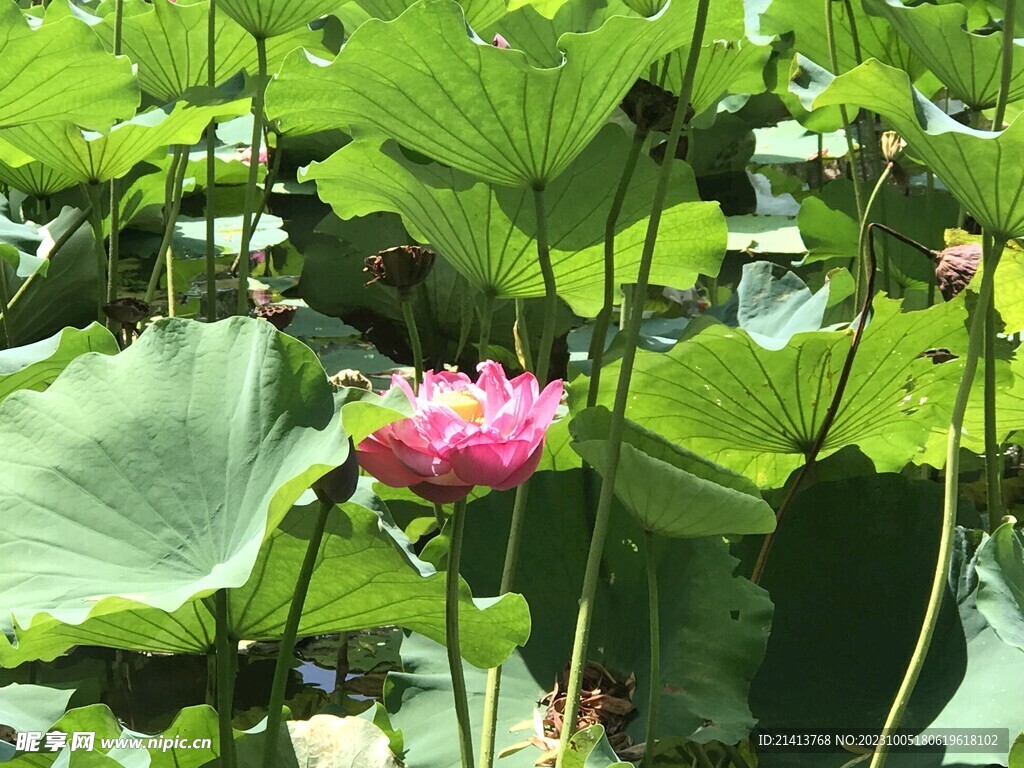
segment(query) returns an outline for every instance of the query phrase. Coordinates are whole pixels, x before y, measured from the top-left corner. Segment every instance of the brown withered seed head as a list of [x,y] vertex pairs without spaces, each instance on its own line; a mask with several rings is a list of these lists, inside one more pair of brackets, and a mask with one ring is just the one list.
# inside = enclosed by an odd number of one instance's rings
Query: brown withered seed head
[[271,323],[277,330],[282,331],[290,325],[294,319],[297,311],[297,307],[289,305],[277,304],[266,304],[257,307],[251,311],[251,316],[264,319]]
[[397,289],[401,292],[407,292],[424,281],[433,267],[436,257],[434,252],[421,246],[413,245],[403,245],[386,249],[366,258],[364,270],[372,277],[367,283],[367,286],[377,282]]
[[966,287],[977,272],[982,252],[982,247],[980,243],[968,243],[948,247],[936,253],[936,261],[935,268],[936,280],[944,298],[948,301],[958,294]]
[[135,326],[151,313],[151,306],[144,301],[129,297],[124,297],[103,305],[104,313],[112,320],[123,325]]
[[678,97],[666,90],[644,79],[638,79],[624,98],[620,106],[632,122],[641,130],[662,132],[670,130],[674,115],[678,102]]

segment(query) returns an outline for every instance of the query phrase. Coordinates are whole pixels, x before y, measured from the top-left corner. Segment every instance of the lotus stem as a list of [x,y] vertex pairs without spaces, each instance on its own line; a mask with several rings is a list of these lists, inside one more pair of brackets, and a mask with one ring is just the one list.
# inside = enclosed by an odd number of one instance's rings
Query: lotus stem
[[660,611],[656,554],[654,550],[656,543],[654,535],[645,529],[644,540],[644,552],[648,591],[649,617],[650,664],[649,695],[647,709],[647,724],[642,768],[654,768],[654,749],[656,745],[656,721],[661,688],[660,679]]
[[[216,223],[214,202],[216,182],[216,121],[212,119],[206,130],[206,175],[205,208],[206,241],[205,250],[207,313],[207,322],[217,321],[216,257],[215,234]],[[216,0],[209,0],[207,48],[207,86],[212,89],[217,86],[216,69]]]
[[280,728],[287,680],[304,605],[316,562],[322,543],[329,514],[334,508],[333,502],[320,500],[318,516],[307,546],[304,559],[298,574],[289,610],[278,651],[269,703],[262,764],[263,768],[274,768],[277,757],[278,732]]
[[530,340],[529,337],[528,325],[526,317],[524,300],[520,299],[514,299],[516,321],[515,322],[515,330],[516,340],[519,348],[517,349],[523,365],[526,370],[533,370],[533,365]]
[[[118,179],[111,179],[109,183],[110,209],[110,224],[108,270],[108,279],[106,289],[106,302],[112,302],[117,299],[119,286],[120,202],[120,185]],[[122,53],[123,29],[123,19],[124,13],[123,0],[115,0],[114,11],[113,54],[119,57]],[[115,324],[111,318],[106,318],[107,329],[112,329]]]
[[[529,490],[529,480],[517,488],[513,506],[509,537],[505,557],[499,594],[504,595],[513,589],[526,514]],[[492,768],[495,754],[495,743],[502,668],[498,666],[488,670],[481,735],[480,768]]]
[[398,293],[399,302],[409,337],[414,359],[414,385],[417,389],[423,381],[424,371],[424,359],[422,345],[415,316],[413,305],[413,294],[411,289],[400,289]]
[[467,504],[464,498],[454,504],[450,521],[451,529],[450,546],[445,578],[446,595],[445,606],[447,653],[452,681],[458,727],[462,768],[474,768],[474,752],[468,702],[468,697],[459,642],[459,570],[463,541]]
[[249,315],[248,284],[250,269],[250,245],[255,225],[256,197],[258,179],[260,147],[263,140],[263,128],[266,81],[268,74],[267,51],[266,38],[255,37],[258,61],[258,75],[255,95],[252,103],[253,125],[249,171],[245,195],[239,261],[237,307],[237,315]]
[[[49,252],[44,258],[49,261],[53,259],[80,228],[91,219],[92,208],[91,204],[81,211],[69,229],[64,232],[55,242]],[[38,269],[28,276],[11,298],[7,306],[7,312],[0,311],[0,319],[4,318],[19,300],[24,295],[39,273]]]
[[106,325],[106,317],[103,307],[106,301],[106,287],[108,260],[105,245],[105,239],[100,191],[98,184],[82,184],[81,188],[87,203],[87,207],[90,212],[89,218],[93,232],[98,285],[97,290],[97,319],[100,324]]
[[996,371],[995,342],[999,330],[993,296],[984,310],[985,316],[984,341],[984,413],[986,486],[987,492],[986,498],[989,530],[993,531],[999,526],[1004,513],[1002,500],[1003,458],[997,423]]
[[493,317],[494,295],[485,290],[482,294],[482,305],[480,309],[480,336],[478,348],[478,358],[481,363],[488,358],[489,350],[489,342]]
[[852,338],[850,348],[839,376],[834,394],[812,445],[805,456],[805,461],[789,490],[776,516],[776,529],[766,535],[749,579],[755,584],[759,584],[783,518],[791,507],[799,491],[810,474],[837,416],[852,372],[853,364],[864,334],[873,303],[874,291],[874,279],[877,269],[877,260],[875,254],[873,233],[876,228],[888,230],[880,225],[870,224],[867,230],[869,263],[867,288],[858,323]]
[[216,628],[216,641],[217,703],[219,727],[221,767],[226,768],[237,768],[232,722],[236,656],[237,652],[229,633],[228,610],[228,598],[226,589],[219,589],[211,599]]
[[[845,138],[848,150],[848,162],[849,174],[853,183],[856,206],[859,220],[864,220],[863,194],[860,178],[856,171],[856,155],[851,130],[852,126],[846,105],[839,105],[841,119],[843,123]],[[836,76],[840,75],[834,27],[832,0],[824,0],[825,6],[825,29],[832,71]]]
[[[263,215],[266,211],[272,191],[272,187],[279,175],[283,154],[280,147],[279,141],[275,149],[271,163],[264,178],[263,190],[253,218],[253,232],[258,227]],[[266,136],[266,143],[269,153],[269,136]]]
[[[169,171],[168,184],[165,190],[165,224],[163,234],[145,296],[145,301],[151,304],[168,259],[172,258],[169,254],[176,223],[180,210],[184,178],[187,167],[187,151],[185,147],[177,146],[174,150]],[[173,286],[171,282],[172,275],[169,274],[167,291],[169,312],[174,301]]]
[[543,185],[536,185],[534,189],[536,228],[535,236],[538,261],[541,269],[545,291],[545,308],[541,339],[535,369],[535,374],[542,389],[548,382],[558,306],[557,286],[550,257],[550,250],[548,238],[547,213]]
[[923,667],[933,638],[946,586],[951,562],[958,504],[960,445],[964,419],[978,363],[982,350],[986,314],[985,309],[993,298],[995,269],[1002,254],[1005,238],[1000,236],[984,238],[984,268],[979,297],[970,326],[968,348],[960,383],[954,403],[948,436],[945,475],[944,507],[938,553],[922,627],[905,675],[889,712],[876,749],[871,759],[870,768],[883,768],[889,751],[887,741],[900,725],[906,709]]
[[[870,225],[868,220],[873,209],[876,199],[892,170],[893,163],[889,162],[884,168],[872,190],[860,220],[858,235],[857,258],[857,270],[855,298],[855,302],[859,304],[864,299],[860,294],[860,287],[866,284],[866,289],[870,291],[873,286],[872,276],[866,272],[875,266],[869,263],[866,250],[867,230]],[[889,258],[883,251],[882,268],[884,289],[887,294],[890,290],[890,277]]]
[[1014,35],[1016,0],[1004,0],[1004,9],[1002,25],[1001,66],[1000,86],[998,92],[993,123],[993,131],[1001,131],[1003,126],[1013,72]]
[[568,745],[575,728],[579,711],[583,674],[586,667],[590,631],[602,557],[608,530],[625,424],[625,413],[642,320],[643,298],[647,290],[663,207],[671,180],[674,162],[692,94],[693,84],[708,15],[710,0],[698,0],[693,34],[679,96],[654,197],[635,287],[637,300],[633,302],[626,327],[625,346],[611,415],[606,465],[597,507],[578,612],[557,764],[557,768],[564,768]]
[[615,290],[615,241],[616,229],[626,194],[647,136],[647,131],[637,126],[605,224],[604,241],[604,261],[603,304],[594,324],[592,338],[589,352],[592,363],[591,374],[587,400],[587,408],[596,405],[600,383],[607,333],[614,310]]
[[0,260],[0,322],[2,322],[5,343],[5,347],[10,348],[12,346],[12,337],[9,327],[11,323],[8,316],[8,296],[7,265],[5,261]]

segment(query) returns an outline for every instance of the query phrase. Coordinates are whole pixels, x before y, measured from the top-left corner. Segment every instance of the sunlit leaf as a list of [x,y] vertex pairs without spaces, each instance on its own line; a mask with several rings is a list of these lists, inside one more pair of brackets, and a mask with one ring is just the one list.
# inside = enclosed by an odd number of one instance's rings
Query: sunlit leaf
[[977,601],[978,608],[1003,641],[1024,651],[1024,539],[1009,521],[999,526],[979,549],[977,567],[979,586]]
[[115,338],[102,326],[94,323],[85,329],[68,328],[52,337],[36,343],[0,352],[0,401],[14,391],[23,389],[41,391],[50,385],[71,361],[87,353],[113,355],[118,353],[119,348]]
[[226,13],[254,37],[271,38],[296,30],[327,13],[335,10],[339,5],[338,0],[217,0],[217,11]]

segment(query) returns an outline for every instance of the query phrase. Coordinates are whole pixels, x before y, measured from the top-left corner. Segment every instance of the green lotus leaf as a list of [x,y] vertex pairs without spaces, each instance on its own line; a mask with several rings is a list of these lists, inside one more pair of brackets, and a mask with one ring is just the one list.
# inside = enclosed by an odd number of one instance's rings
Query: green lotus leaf
[[368,21],[355,32],[332,65],[312,62],[300,53],[293,54],[267,90],[267,112],[286,132],[348,127],[350,131],[372,128],[442,163],[497,184],[529,187],[548,184],[562,172],[593,138],[649,63],[687,43],[692,33],[695,4],[690,0],[675,0],[653,18],[614,16],[595,32],[562,35],[558,45],[566,54],[560,67],[537,70],[522,51],[500,49],[468,33],[462,9],[453,0],[420,0],[393,22]]
[[[402,15],[416,0],[351,0],[340,7],[335,14],[339,17],[346,29],[353,31],[367,21],[374,19],[385,21],[391,21]],[[463,9],[468,25],[474,29],[484,29],[500,20],[516,18],[514,13],[508,13],[505,4],[499,0],[463,0],[460,4]],[[493,34],[489,33],[480,35],[488,40],[492,39]]]
[[[691,102],[695,114],[699,114],[713,107],[725,94],[758,94],[765,91],[764,70],[771,53],[771,47],[756,45],[745,39],[733,42],[718,40],[702,46],[695,74]],[[668,72],[667,87],[677,94],[681,86],[688,47],[672,54]]]
[[124,176],[156,150],[175,144],[192,144],[199,140],[211,120],[242,115],[249,109],[248,100],[240,100],[219,105],[193,107],[185,104],[152,109],[114,127],[106,134],[83,131],[71,124],[58,122],[11,128],[0,131],[0,138],[53,169],[81,183],[99,183]]
[[0,723],[21,732],[44,732],[61,717],[75,691],[50,688],[45,686],[15,683],[0,688]]
[[120,351],[117,342],[111,333],[96,322],[84,329],[68,328],[50,338],[28,345],[0,352],[0,401],[15,391],[24,389],[38,391],[45,390],[71,362],[82,355],[93,352],[105,355],[115,355]]
[[60,173],[39,162],[12,146],[0,140],[0,181],[29,195],[40,197],[45,197],[76,185],[75,179]]
[[116,356],[86,355],[72,362],[45,393],[18,391],[0,402],[0,470],[5,480],[0,495],[0,510],[7,522],[0,536],[0,550],[7,565],[0,579],[0,628],[10,633],[13,624],[28,627],[40,613],[73,624],[140,603],[171,612],[194,596],[246,583],[265,537],[312,482],[346,459],[347,447],[324,372],[311,350],[262,321],[235,318],[212,325],[168,319],[150,328],[129,350]]
[[343,401],[342,410],[342,421],[346,432],[356,445],[371,434],[391,423],[413,415],[413,409],[408,399],[400,389],[390,389],[382,395],[367,390],[348,388],[339,393]]
[[[833,19],[839,71],[846,72],[859,64],[853,41],[852,26],[847,10],[853,8],[853,23],[856,27],[863,59],[874,58],[904,70],[915,81],[926,72],[926,67],[916,53],[887,20],[867,13],[860,2],[845,3],[837,2],[832,4]],[[762,34],[775,34],[794,33],[794,48],[802,55],[824,67],[830,63],[828,40],[824,32],[824,4],[809,4],[804,0],[772,0],[768,8],[760,13],[760,26]]]
[[[430,243],[474,286],[499,298],[527,298],[544,296],[543,278],[534,252],[535,210],[532,192],[483,183],[458,170],[411,162],[392,141],[379,150],[371,143],[357,140],[325,161],[312,165],[305,175],[317,181],[319,194],[345,220],[383,210],[400,213],[409,232],[419,240]],[[579,315],[594,316],[602,305],[603,271],[595,268],[603,258],[604,227],[630,141],[619,127],[609,125],[545,191],[553,267],[559,294]],[[717,274],[726,245],[726,224],[717,203],[700,203],[689,167],[681,164],[663,216],[651,280],[656,283],[683,287],[692,285],[698,274]],[[653,160],[641,157],[624,203],[616,243],[618,282],[634,281],[645,237],[652,198],[659,171]]]
[[[684,538],[731,534],[768,533],[775,529],[775,512],[762,498],[756,485],[748,479],[668,441],[652,432],[627,420],[620,456],[615,488],[617,497],[646,530],[664,536]],[[606,408],[588,408],[576,415],[569,426],[573,439],[572,448],[603,476],[606,472],[610,415]],[[652,477],[658,477],[658,483],[651,483]]]
[[[283,725],[282,731],[287,730],[288,737],[279,739],[278,764],[292,768],[405,768],[393,753],[388,734],[370,720],[355,716],[339,717],[332,714],[317,714],[307,720],[293,720]],[[238,757],[240,765],[257,765],[262,755],[263,742],[261,738],[247,738],[239,742]]]
[[[208,83],[208,43],[209,1],[185,5],[161,1],[151,4],[145,12],[128,15],[124,20],[122,45],[124,53],[138,66],[138,75],[142,89],[162,103],[168,103],[182,98],[190,89],[207,87]],[[216,85],[221,85],[242,70],[254,73],[257,67],[256,45],[253,37],[222,12],[216,15],[216,47],[215,51]],[[278,68],[287,54],[299,47],[304,47],[315,53],[327,55],[321,44],[322,35],[303,26],[267,41],[268,64],[272,71]],[[113,37],[112,13],[98,29],[109,43]]]
[[[407,538],[395,525],[386,507],[371,491],[373,479],[363,478],[353,500],[332,512],[299,627],[299,637],[363,629],[384,625],[397,625],[416,630],[440,642],[444,641],[444,576],[414,554]],[[0,665],[11,666],[36,658],[51,659],[73,645],[80,644],[164,653],[207,653],[214,640],[214,621],[204,604],[195,600],[168,614],[136,604],[132,610],[90,618],[80,625],[62,624],[46,617],[16,631],[16,643],[6,645],[0,637]],[[316,515],[309,507],[296,507],[262,546],[248,583],[229,594],[231,631],[234,636],[260,640],[275,640],[282,635],[294,585]],[[517,645],[525,644],[530,632],[529,612],[522,596],[511,594],[501,598],[475,601],[464,582],[460,595],[461,652],[469,663],[485,667],[501,663]]]
[[811,62],[801,59],[799,75],[791,86],[800,92],[803,99],[819,106],[845,103],[857,105],[883,115],[907,142],[909,151],[927,165],[983,227],[1007,239],[1024,235],[1024,203],[1019,175],[1005,171],[1024,164],[1024,121],[1018,120],[1001,133],[978,131],[959,124],[913,88],[906,73],[875,60],[870,60],[836,79]]
[[32,30],[13,0],[0,0],[0,128],[57,120],[68,121],[91,129],[106,129],[115,121],[132,116],[140,103],[140,92],[128,58],[111,56],[90,28],[79,20],[69,18]]
[[[804,464],[804,455],[813,445],[849,351],[851,330],[807,332],[794,335],[785,348],[772,352],[761,347],[744,331],[714,324],[664,353],[638,352],[627,416],[667,439],[754,480],[761,487],[780,487],[792,470]],[[957,360],[937,365],[920,353],[942,347],[962,355],[966,342],[964,305],[957,301],[914,312],[901,312],[899,302],[879,296],[866,329],[837,416],[820,454],[821,458],[853,444],[875,462],[878,471],[896,471],[920,454],[933,427],[946,423],[961,365]],[[601,402],[610,404],[619,366],[616,362],[602,379]]]
[[[1000,85],[1002,33],[983,34],[971,33],[966,27],[969,9],[958,3],[938,5],[925,4],[910,8],[898,0],[864,0],[865,10],[887,20],[892,28],[949,90],[950,96],[962,100],[975,111],[995,106]],[[1018,50],[1011,77],[1008,101],[1012,102],[1024,97],[1024,59]],[[1024,42],[1013,41],[1015,49],[1024,49]]]
[[1008,759],[1008,764],[1009,768],[1024,768],[1024,731],[1016,739],[1013,744]]
[[217,11],[224,12],[254,37],[267,39],[276,37],[298,29],[326,14],[337,9],[339,4],[338,0],[217,0]]
[[[194,257],[200,257],[206,253],[206,218],[179,216],[176,222],[174,236],[174,249],[176,254]],[[215,218],[214,243],[220,253],[232,255],[239,253],[241,246],[243,216],[228,216]],[[263,213],[257,226],[253,231],[250,243],[250,251],[263,250],[284,242],[288,239],[288,234],[283,227],[284,221],[279,217]]]
[[999,526],[978,550],[977,567],[979,586],[977,601],[978,609],[1004,642],[1024,651],[1024,539],[1010,521]]

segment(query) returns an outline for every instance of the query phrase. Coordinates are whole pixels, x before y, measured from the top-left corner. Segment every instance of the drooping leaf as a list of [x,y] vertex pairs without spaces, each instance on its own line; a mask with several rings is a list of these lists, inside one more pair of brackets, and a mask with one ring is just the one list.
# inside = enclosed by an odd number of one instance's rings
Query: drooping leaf
[[[980,34],[970,31],[967,25],[968,9],[958,2],[936,5],[927,3],[911,8],[896,0],[864,0],[865,10],[886,20],[898,36],[949,90],[950,96],[961,100],[974,109],[990,108],[995,105],[1000,87],[1002,32]],[[1009,85],[1008,101],[1013,102],[1024,96],[1024,59],[1018,50]],[[1013,41],[1014,49],[1024,48],[1024,43]]]
[[999,526],[979,549],[977,566],[979,585],[977,600],[978,608],[1003,641],[1024,651],[1024,539],[1011,522]]
[[[444,642],[444,576],[413,553],[410,543],[394,523],[385,505],[369,491],[374,481],[365,477],[352,500],[331,513],[298,630],[300,637],[359,630],[385,625],[398,625],[421,632],[439,642]],[[81,644],[164,653],[206,654],[214,640],[214,621],[204,604],[193,601],[168,614],[136,603],[130,610],[90,618],[80,625],[63,624],[44,617],[17,632],[16,644],[5,645],[0,637],[0,665],[9,666],[36,658],[48,660],[72,645]],[[292,592],[316,516],[310,507],[296,507],[262,546],[247,583],[229,594],[231,634],[255,640],[278,640],[283,632]],[[464,584],[460,596],[461,651],[468,662],[486,667],[502,662],[516,646],[524,643],[530,634],[529,613],[522,596],[511,594],[499,599],[474,600]]]
[[336,9],[339,4],[337,0],[218,0],[217,9],[226,13],[254,37],[271,38],[299,29],[308,23]]
[[1024,162],[1024,121],[1018,120],[1001,133],[978,131],[957,123],[912,87],[906,73],[872,59],[836,79],[811,62],[802,59],[800,74],[793,84],[806,102],[819,106],[844,103],[857,105],[883,115],[908,143],[908,150],[930,168],[981,225],[998,236],[1009,238],[1024,235],[1024,203],[1019,176],[1005,171]]
[[97,183],[124,176],[156,150],[175,144],[191,144],[198,141],[211,120],[244,114],[249,109],[247,99],[218,105],[193,107],[183,104],[172,107],[155,108],[115,126],[106,134],[83,131],[70,123],[58,122],[10,128],[0,131],[0,138],[56,171],[81,183]]
[[[665,536],[683,538],[731,534],[767,533],[775,529],[775,512],[762,498],[756,485],[748,479],[669,442],[652,432],[627,421],[620,456],[615,488],[617,497],[646,530]],[[585,410],[575,416],[569,426],[573,439],[572,447],[603,476],[606,472],[610,413],[602,407]],[[659,478],[657,483],[650,482],[653,477]]]
[[372,128],[433,159],[497,184],[528,187],[547,184],[557,177],[587,145],[649,62],[689,41],[696,4],[683,0],[671,4],[654,18],[614,16],[595,32],[562,35],[558,44],[565,54],[562,66],[537,70],[522,51],[500,49],[468,33],[462,10],[453,0],[420,0],[393,22],[367,21],[353,35],[333,64],[313,63],[300,54],[292,54],[268,90],[267,112],[286,132],[350,126],[350,130]]
[[[75,185],[75,180],[54,170],[39,162],[33,160],[22,152],[0,140],[0,181],[27,194],[42,197],[48,196]],[[11,164],[16,157],[16,162]]]
[[0,688],[0,723],[20,732],[44,732],[62,716],[75,689],[63,690],[37,685],[15,683],[10,685]]
[[48,387],[73,360],[87,353],[114,355],[119,352],[117,341],[108,331],[96,322],[84,329],[68,328],[54,336],[36,343],[0,352],[0,401],[15,391],[23,389],[41,391]]
[[[757,94],[765,91],[764,70],[770,54],[770,47],[757,45],[746,39],[735,41],[714,40],[702,46],[693,83],[692,107],[695,114],[700,114],[714,106],[725,94]],[[688,47],[673,53],[668,72],[667,87],[676,93],[680,90]]]
[[[335,12],[347,29],[353,31],[370,19],[391,21],[397,18],[414,4],[415,0],[349,0]],[[463,0],[460,4],[465,14],[466,21],[472,29],[483,29],[500,21],[503,27],[507,22],[515,26],[521,17],[516,11],[509,13],[501,0]],[[488,40],[492,39],[489,33],[480,35]],[[563,7],[576,4],[566,2]]]
[[[501,298],[543,297],[544,285],[534,243],[536,220],[533,192],[482,183],[457,170],[411,162],[390,142],[380,150],[367,142],[355,142],[307,171],[306,176],[316,180],[321,198],[332,204],[338,216],[347,219],[382,210],[400,213],[410,234],[440,251],[477,289]],[[608,126],[545,191],[552,261],[559,293],[579,314],[594,316],[602,303],[603,272],[594,267],[603,260],[604,228],[630,142],[620,128]],[[716,274],[725,249],[725,223],[717,204],[700,202],[689,168],[681,164],[676,173],[677,181],[664,212],[651,281],[685,288],[693,284],[698,274]],[[644,239],[659,166],[642,156],[624,202],[616,241],[618,282],[634,281]]]
[[0,128],[57,120],[68,121],[96,130],[108,127],[115,121],[133,116],[140,100],[140,93],[132,71],[131,62],[125,57],[115,58],[104,50],[102,44],[86,24],[74,19],[67,19],[32,30],[14,1],[4,0],[0,4]]
[[[753,479],[760,487],[780,487],[791,471],[803,463],[805,454],[813,444],[836,387],[851,343],[851,330],[807,332],[794,335],[787,346],[777,351],[764,350],[743,330],[714,325],[663,353],[638,352],[627,417],[665,438]],[[821,458],[848,445],[858,445],[880,471],[895,471],[919,455],[934,425],[947,423],[953,388],[961,366],[956,360],[938,365],[919,354],[941,346],[961,355],[966,339],[964,306],[956,301],[915,312],[901,312],[897,301],[878,297],[859,350],[842,403],[821,452]],[[602,380],[601,402],[610,403],[619,363],[614,363]]]
[[[190,89],[206,87],[208,83],[208,45],[209,1],[186,5],[164,0],[156,0],[147,12],[128,15],[123,21],[122,49],[139,68],[138,74],[142,89],[163,104],[181,99]],[[215,78],[218,87],[242,70],[255,73],[258,66],[255,39],[225,13],[218,13],[216,17]],[[316,54],[326,55],[326,51],[320,43],[322,34],[314,32],[303,25],[285,34],[267,40],[268,66],[271,72],[278,68],[286,55],[301,46]],[[113,37],[113,14],[109,14],[98,28],[109,43]]]
[[307,720],[292,721],[287,724],[290,738],[292,755],[284,757],[289,761],[294,760],[296,768],[402,768],[402,764],[391,751],[388,736],[374,723],[358,717],[338,717],[326,714],[318,714]]
[[[148,330],[127,352],[114,356],[88,355],[73,361],[45,393],[15,392],[0,403],[0,465],[5,480],[0,502],[7,523],[0,537],[0,550],[9,567],[0,578],[0,628],[28,627],[40,613],[74,624],[139,603],[173,611],[194,596],[247,581],[265,537],[312,482],[344,460],[347,451],[324,372],[307,346],[280,334],[264,321],[237,318],[211,325],[168,319]],[[111,557],[112,542],[116,542],[117,557]]]

